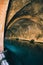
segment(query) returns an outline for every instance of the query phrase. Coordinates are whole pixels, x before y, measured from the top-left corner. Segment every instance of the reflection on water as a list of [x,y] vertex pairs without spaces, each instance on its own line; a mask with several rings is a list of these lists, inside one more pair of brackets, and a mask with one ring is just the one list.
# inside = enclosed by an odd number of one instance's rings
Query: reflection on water
[[[19,43],[18,41],[14,41],[14,40],[5,40],[5,47],[8,50],[7,55],[5,53],[6,57],[10,64],[10,65],[43,65],[43,48],[40,47],[40,45],[38,46],[38,45],[32,44],[30,43],[30,44],[26,44],[27,42],[20,41]],[[28,42],[29,43],[29,42]],[[43,45],[43,44],[42,45]]]

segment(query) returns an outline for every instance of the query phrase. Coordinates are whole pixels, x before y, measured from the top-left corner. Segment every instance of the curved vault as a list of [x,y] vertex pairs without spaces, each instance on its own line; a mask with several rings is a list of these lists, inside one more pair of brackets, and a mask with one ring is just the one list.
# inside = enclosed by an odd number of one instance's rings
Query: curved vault
[[[6,31],[5,38],[7,37],[9,38],[10,37],[11,40],[13,38],[14,39],[15,37],[18,37],[22,39],[31,40],[31,39],[34,39],[35,41],[38,41],[38,42],[43,42],[43,3],[38,0],[38,1],[36,0],[35,1],[33,0],[33,1],[30,1],[26,5],[24,4],[25,6],[21,7],[19,10],[17,10],[17,12],[15,11],[16,13],[14,13],[14,15],[12,13],[13,16],[8,23],[6,24],[6,29],[8,30]],[[8,16],[10,17],[10,13],[8,13]],[[12,10],[9,10],[9,12],[12,11],[13,9]],[[14,7],[12,6],[12,7]],[[9,23],[9,22],[11,22]],[[41,0],[42,1],[42,0]],[[37,1],[37,2],[36,1]],[[39,2],[38,1],[39,1]],[[17,4],[18,5],[18,4]],[[21,6],[22,6],[22,5]],[[10,8],[11,9],[11,8]],[[9,20],[9,19],[8,20]]]

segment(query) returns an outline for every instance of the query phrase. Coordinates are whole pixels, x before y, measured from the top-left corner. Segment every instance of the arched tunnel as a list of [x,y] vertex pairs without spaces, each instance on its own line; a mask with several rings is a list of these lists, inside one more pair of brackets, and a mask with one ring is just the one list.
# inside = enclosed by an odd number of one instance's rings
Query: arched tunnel
[[42,0],[41,1],[39,0],[34,0],[36,1],[32,0],[10,0],[7,12],[6,19],[4,36],[4,43],[5,51],[7,48],[7,54],[5,53],[7,59],[10,65],[43,65],[43,16],[42,18],[43,14],[43,5]]
[[[8,11],[7,10],[6,23],[5,23],[5,35],[7,35],[8,36],[9,35],[10,37],[12,38],[12,36],[14,37],[20,37],[21,39],[24,38],[24,39],[31,40],[31,39],[34,39],[35,41],[37,41],[37,42],[43,42],[43,18],[42,15],[43,15],[43,12],[41,12],[42,8],[43,8],[43,6],[39,0],[39,2],[38,1],[34,1],[34,0],[33,1],[28,1],[28,2],[26,1],[26,3],[25,4],[21,3],[21,6],[19,6],[20,5],[20,2],[17,1],[17,2],[14,1],[14,4],[13,3],[11,0],[9,4]],[[22,22],[20,25],[19,21]],[[9,31],[7,31],[7,33],[6,33],[6,30],[9,30]],[[9,31],[12,33],[10,34]],[[15,3],[16,6],[14,6]],[[27,26],[27,29],[26,29],[26,26]],[[40,4],[42,5],[40,6]],[[18,6],[17,8],[16,6]],[[16,7],[16,9],[14,9]],[[23,28],[23,26],[25,27]],[[18,27],[17,29],[16,27]],[[21,32],[21,30],[23,31]],[[7,34],[8,32],[9,34]],[[10,35],[12,35],[11,37]],[[32,22],[32,25],[31,25]],[[17,3],[17,5],[16,4]],[[41,8],[39,9],[39,8]],[[15,32],[15,31],[17,31]],[[36,31],[38,31],[36,32]],[[22,32],[24,32],[22,33]],[[25,35],[23,36],[23,35]],[[18,4],[19,3],[19,4]],[[23,4],[23,5],[22,4]],[[12,5],[12,6],[11,6]],[[26,21],[25,20],[26,20]],[[20,29],[21,28],[21,29]],[[27,36],[28,35],[28,36]]]

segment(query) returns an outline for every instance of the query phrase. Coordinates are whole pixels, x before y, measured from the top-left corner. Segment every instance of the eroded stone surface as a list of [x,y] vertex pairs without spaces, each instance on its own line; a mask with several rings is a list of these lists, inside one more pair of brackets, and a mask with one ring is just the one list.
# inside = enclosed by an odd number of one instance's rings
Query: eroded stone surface
[[[35,0],[35,1],[29,1],[29,0],[26,1],[26,0],[25,1],[21,1],[21,0],[18,1],[15,1],[12,4],[8,15],[10,16],[10,15],[14,9],[15,13],[13,12],[16,18],[15,19],[12,19],[11,23],[8,25],[8,28],[7,28],[7,33],[6,33],[6,36],[8,36],[9,37],[10,36],[12,38],[12,37],[19,37],[19,38],[24,38],[24,39],[27,39],[30,40],[30,39],[33,39],[40,42],[43,42],[43,3],[42,3],[42,0],[41,1]],[[13,9],[14,5],[15,5],[15,8]],[[12,16],[10,18],[8,17],[9,19],[8,20],[13,16],[13,13]],[[18,12],[17,14],[15,14],[16,12]],[[13,4],[15,2],[15,4]],[[25,5],[25,7],[23,7]],[[24,3],[26,3],[24,4]],[[20,10],[20,9],[22,9]],[[11,13],[10,12],[11,11]],[[29,3],[30,2],[30,3]],[[17,5],[16,5],[17,4]],[[27,4],[27,5],[26,4]],[[16,7],[17,6],[17,7]],[[23,8],[22,7],[23,7]],[[19,11],[19,12],[18,12]]]

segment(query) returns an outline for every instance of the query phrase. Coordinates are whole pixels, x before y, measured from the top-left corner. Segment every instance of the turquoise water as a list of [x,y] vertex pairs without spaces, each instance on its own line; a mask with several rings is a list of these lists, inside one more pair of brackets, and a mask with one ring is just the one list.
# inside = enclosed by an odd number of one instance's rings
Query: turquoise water
[[10,65],[43,65],[43,49],[39,48],[41,47],[36,46],[34,47],[26,45],[21,45],[23,46],[19,45],[22,44],[20,42],[16,42],[13,40],[5,40],[5,47],[8,51],[6,56],[8,61],[9,61]]

